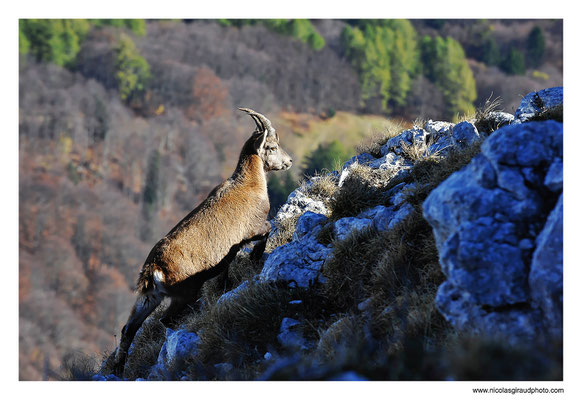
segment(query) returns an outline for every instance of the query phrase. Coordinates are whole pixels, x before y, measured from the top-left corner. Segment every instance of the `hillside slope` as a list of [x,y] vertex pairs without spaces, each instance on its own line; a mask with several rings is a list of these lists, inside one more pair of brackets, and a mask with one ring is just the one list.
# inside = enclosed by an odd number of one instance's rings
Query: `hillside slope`
[[[131,307],[135,275],[152,245],[206,196],[215,185],[231,174],[242,144],[254,127],[251,121],[236,110],[238,106],[249,106],[267,115],[277,127],[285,149],[292,153],[295,165],[288,173],[272,174],[269,183],[273,217],[307,171],[336,169],[344,157],[364,151],[380,158],[383,152],[378,141],[413,126],[411,120],[446,119],[444,94],[456,84],[437,85],[419,63],[414,71],[402,70],[402,61],[415,59],[421,49],[413,46],[385,46],[397,32],[404,33],[409,45],[425,36],[450,37],[460,43],[454,58],[471,68],[479,95],[473,106],[480,106],[490,95],[503,97],[505,109],[512,113],[525,92],[562,84],[562,20],[454,20],[444,21],[318,20],[240,21],[229,25],[217,20],[42,20],[19,20],[19,378],[23,380],[58,379],[61,363],[80,351],[95,354],[110,351]],[[499,66],[487,63],[479,57],[483,39],[495,39],[502,56],[514,47],[527,56],[529,35],[539,26],[546,45],[539,66],[527,64],[524,75],[510,75]],[[235,267],[221,290],[230,288],[260,271],[262,265],[241,264],[240,271]],[[384,32],[351,48],[342,37],[348,27]],[[301,30],[272,30],[274,23],[291,28],[314,27],[325,40],[325,47],[304,42]],[[393,97],[389,109],[380,109],[378,98],[364,96],[364,82],[368,95],[381,88]],[[356,191],[350,194],[368,208],[380,201],[374,191],[368,201]],[[319,186],[322,198],[335,192],[337,185]],[[383,188],[385,177],[373,175],[367,180]],[[271,241],[271,249],[290,239],[282,236]],[[209,288],[208,302],[220,291]],[[429,60],[447,60],[446,52]],[[303,208],[301,194],[292,201]],[[348,217],[351,199],[345,197]],[[365,136],[363,145],[353,148]]]
[[[206,283],[196,311],[186,314],[175,330],[163,328],[155,314],[144,324],[129,355],[124,379],[170,380],[258,379],[277,380],[436,380],[519,380],[562,379],[562,129],[562,87],[528,94],[514,115],[488,110],[479,113],[475,120],[453,123],[429,121],[392,137],[388,136],[344,164],[340,170],[309,179],[290,196],[273,221],[275,225],[262,260],[254,263],[243,250],[224,275]],[[70,379],[116,380],[106,359],[95,376],[97,366],[77,361],[69,366]]]

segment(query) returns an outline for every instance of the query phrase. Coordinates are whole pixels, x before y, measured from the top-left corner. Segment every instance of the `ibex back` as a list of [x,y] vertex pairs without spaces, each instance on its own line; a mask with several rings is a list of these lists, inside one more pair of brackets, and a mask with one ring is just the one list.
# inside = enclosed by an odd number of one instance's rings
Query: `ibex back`
[[243,146],[236,168],[232,176],[214,189],[204,201],[181,221],[153,247],[141,269],[137,283],[137,298],[127,322],[123,328],[119,346],[115,355],[114,369],[117,375],[122,375],[129,347],[138,329],[165,297],[171,297],[171,302],[161,321],[167,325],[187,304],[198,297],[198,292],[205,281],[217,275],[225,269],[241,246],[250,241],[266,238],[271,228],[267,218],[270,206],[267,192],[266,171],[289,169],[293,160],[279,145],[279,137],[268,119],[255,111],[245,108],[239,108],[251,116],[256,124],[256,129]]

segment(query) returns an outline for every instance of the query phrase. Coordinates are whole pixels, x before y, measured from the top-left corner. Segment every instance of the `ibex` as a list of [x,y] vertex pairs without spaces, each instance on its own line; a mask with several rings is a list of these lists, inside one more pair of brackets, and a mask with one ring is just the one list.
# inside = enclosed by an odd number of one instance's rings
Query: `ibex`
[[187,304],[198,297],[198,292],[205,281],[221,273],[228,265],[242,245],[252,240],[264,239],[272,228],[267,218],[270,207],[267,190],[266,172],[289,169],[292,163],[290,156],[280,147],[278,135],[268,119],[261,114],[247,108],[238,108],[250,115],[256,124],[256,129],[245,143],[241,151],[237,166],[232,176],[212,190],[208,197],[182,220],[152,248],[140,271],[137,283],[137,298],[127,322],[122,330],[120,342],[114,360],[114,369],[117,375],[122,375],[129,347],[137,331],[144,321],[160,304],[165,297],[171,297],[171,302],[161,321],[165,326],[185,308]]

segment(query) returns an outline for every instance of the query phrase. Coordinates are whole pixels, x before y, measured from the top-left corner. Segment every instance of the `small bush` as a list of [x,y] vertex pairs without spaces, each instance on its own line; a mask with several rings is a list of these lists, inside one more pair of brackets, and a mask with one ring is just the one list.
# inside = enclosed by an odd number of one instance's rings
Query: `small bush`
[[91,380],[92,376],[96,374],[98,369],[98,362],[94,357],[78,352],[66,354],[63,359],[61,367],[61,373],[59,377],[60,380],[71,381],[87,381]]

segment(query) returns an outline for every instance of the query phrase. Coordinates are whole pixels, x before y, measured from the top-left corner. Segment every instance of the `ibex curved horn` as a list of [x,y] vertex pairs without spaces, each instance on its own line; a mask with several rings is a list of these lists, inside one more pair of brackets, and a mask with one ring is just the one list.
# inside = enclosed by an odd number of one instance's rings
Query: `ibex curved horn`
[[259,131],[263,132],[267,131],[268,136],[275,135],[275,130],[272,126],[271,122],[263,115],[251,109],[247,108],[239,108],[239,110],[245,112],[251,116],[255,122]]

